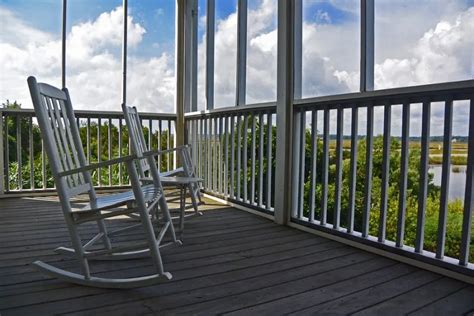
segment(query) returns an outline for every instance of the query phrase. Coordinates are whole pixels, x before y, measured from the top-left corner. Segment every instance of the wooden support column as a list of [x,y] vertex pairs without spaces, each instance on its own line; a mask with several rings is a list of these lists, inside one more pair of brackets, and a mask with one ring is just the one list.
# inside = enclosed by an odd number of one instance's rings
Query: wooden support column
[[294,36],[293,37],[294,48],[293,49],[293,74],[294,82],[293,86],[294,92],[294,99],[302,99],[302,37],[303,15],[303,9],[302,0],[293,0],[294,6],[294,17],[292,25],[294,26],[293,32]]
[[246,71],[247,41],[247,0],[238,0],[237,20],[237,45],[236,86],[236,106],[245,105],[246,103]]
[[190,23],[191,27],[191,45],[190,49],[186,49],[186,53],[191,55],[191,103],[190,107],[192,112],[198,110],[197,105],[197,98],[198,76],[198,0],[190,0],[191,14],[191,19]]
[[63,0],[62,3],[62,65],[61,69],[62,73],[62,88],[66,88],[66,42],[67,12],[67,0]]
[[[3,114],[0,107],[0,197],[4,195],[5,189],[5,171],[8,172],[8,169],[5,170],[5,162],[4,157],[5,153],[4,148],[4,134],[6,134],[4,128],[4,123]],[[8,145],[8,140],[7,138],[6,144]],[[6,126],[6,121],[5,124]]]
[[207,20],[206,27],[206,88],[206,107],[208,111],[214,109],[214,62],[215,40],[215,0],[207,0],[207,9],[206,16]]
[[[182,6],[183,6],[184,13],[182,30],[184,39],[183,40],[184,42],[181,49],[179,53],[183,53],[183,67],[182,71],[184,76],[183,81],[184,89],[183,87],[184,101],[184,113],[191,112],[192,84],[192,56],[189,52],[192,45],[192,4],[193,0],[187,0],[179,1],[177,2],[183,2]],[[178,25],[176,28],[176,35],[178,38]],[[178,45],[176,43],[176,48]],[[175,74],[178,75],[178,72]]]
[[360,64],[360,90],[361,92],[374,90],[374,0],[361,0],[361,41]]
[[184,14],[183,22],[184,44],[181,53],[184,53],[184,64],[183,68],[184,78],[184,86],[183,90],[184,96],[184,113],[195,111],[197,111],[197,64],[198,60],[197,56],[198,36],[198,15],[197,0],[183,0]]
[[176,5],[176,23],[175,27],[176,33],[175,71],[176,81],[175,110],[177,118],[176,121],[176,127],[175,146],[183,145],[185,141],[185,124],[184,120],[185,106],[185,53],[185,27],[186,5],[186,0],[177,0]]
[[275,187],[274,191],[275,197],[275,222],[279,224],[287,224],[291,213],[292,191],[293,191],[290,179],[292,179],[292,172],[291,168],[292,162],[293,116],[294,80],[294,67],[295,5],[296,1],[278,0],[278,47],[277,90],[277,103],[276,124],[277,128],[276,143],[276,164]]
[[128,0],[123,0],[123,30],[122,53],[122,104],[127,104],[127,99],[126,101],[127,93],[127,44],[128,18],[127,20],[128,14]]
[[[302,0],[295,0],[293,8],[294,8],[293,19],[292,26],[293,24],[293,41],[294,45],[293,50],[293,99],[302,99]],[[300,170],[302,141],[300,133],[294,133],[295,137],[292,141],[293,150],[292,169],[296,172],[292,172],[292,192],[290,192],[292,199],[291,211],[293,215],[299,214],[298,210],[302,212],[299,208],[300,201],[298,187],[300,184]],[[301,126],[304,119],[302,116],[306,116],[304,112],[294,113],[293,130],[298,131],[305,127]]]

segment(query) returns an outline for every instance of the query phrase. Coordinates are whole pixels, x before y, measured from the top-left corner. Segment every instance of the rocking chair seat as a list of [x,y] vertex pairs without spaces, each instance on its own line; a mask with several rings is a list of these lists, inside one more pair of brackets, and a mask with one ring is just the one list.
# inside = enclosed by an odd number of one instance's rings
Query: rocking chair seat
[[[161,173],[160,176],[160,180],[163,186],[168,186],[185,185],[202,182],[204,180],[201,178],[195,177],[175,176],[171,176],[161,177]],[[152,177],[146,177],[144,178],[140,178],[140,180],[146,183],[149,183],[153,181]]]
[[203,181],[203,179],[195,177],[163,177],[159,179],[161,180],[161,181],[164,186],[169,185],[185,185],[194,183],[198,183]]
[[184,173],[184,169],[183,167],[179,167],[179,168],[172,170],[164,172],[160,172],[160,177],[169,177],[174,176],[181,173]]
[[[117,207],[125,205],[129,202],[135,201],[135,197],[133,191],[120,192],[122,193],[100,196],[99,195],[94,203],[89,203],[81,208],[74,210],[74,212],[93,212]],[[145,201],[148,203],[157,200],[161,197],[161,190],[153,184],[150,184],[142,186],[142,191],[144,195]]]

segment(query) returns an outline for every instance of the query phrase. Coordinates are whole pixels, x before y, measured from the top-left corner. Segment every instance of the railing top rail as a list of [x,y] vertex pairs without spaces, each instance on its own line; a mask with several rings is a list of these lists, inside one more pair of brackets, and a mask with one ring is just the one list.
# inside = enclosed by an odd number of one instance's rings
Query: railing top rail
[[441,101],[445,99],[447,95],[451,96],[455,100],[461,100],[469,98],[474,91],[474,80],[459,81],[444,83],[415,86],[398,88],[387,89],[372,91],[351,93],[335,95],[301,99],[293,101],[296,107],[306,107],[332,105],[338,104],[345,105],[359,104],[366,102],[371,102],[375,105],[383,105],[387,100],[393,104],[402,103],[406,101],[413,103],[418,102],[422,102],[424,98],[429,98],[431,102]]
[[[119,111],[98,111],[80,110],[76,110],[75,113],[76,117],[81,118],[123,118],[123,112]],[[144,113],[139,113],[141,118],[148,119],[161,119],[172,120],[176,119],[176,114],[172,113],[160,113],[142,112]],[[0,108],[0,113],[13,114],[21,116],[30,116],[35,113],[33,109],[18,109],[4,108]]]
[[235,113],[245,113],[250,112],[261,111],[276,110],[276,102],[266,102],[264,103],[252,104],[241,106],[237,106],[227,107],[210,110],[199,111],[187,113],[185,115],[186,118],[198,118],[203,116],[212,115],[221,115]]

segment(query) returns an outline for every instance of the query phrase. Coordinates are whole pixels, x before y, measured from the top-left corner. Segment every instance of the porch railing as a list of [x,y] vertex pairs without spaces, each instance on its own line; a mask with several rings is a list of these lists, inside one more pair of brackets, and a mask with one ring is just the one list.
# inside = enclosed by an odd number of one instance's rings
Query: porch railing
[[[291,222],[316,230],[454,271],[474,276],[473,254],[474,248],[472,229],[474,196],[474,80],[467,81],[297,100],[293,104],[292,157],[292,192]],[[262,104],[227,108],[185,114],[186,142],[192,145],[192,155],[197,174],[204,179],[203,191],[246,207],[270,214],[274,213],[275,172],[276,120],[276,103]],[[0,109],[0,180],[0,194],[43,192],[53,189],[33,110]],[[87,158],[93,162],[128,154],[130,149],[122,112],[76,111]],[[451,202],[449,194],[451,166],[455,147],[453,132],[457,108],[464,108],[465,140],[464,163],[465,167],[464,193],[460,199]],[[177,116],[145,113],[141,115],[150,148],[172,148]],[[118,166],[117,170],[99,170],[93,175],[98,188],[119,188],[129,183],[124,168]],[[430,144],[439,144],[441,177],[439,185],[434,185],[430,171]],[[174,157],[166,156],[159,163],[163,171],[174,166]],[[442,123],[434,122],[434,112],[444,113]],[[420,133],[412,132],[417,125]],[[400,131],[394,131],[398,121]],[[435,140],[432,135],[441,135]]]
[[[422,86],[299,100],[294,102],[292,165],[292,195],[291,222],[434,265],[474,276],[473,254],[474,244],[472,238],[474,139],[474,113],[473,94],[474,80],[462,82]],[[186,114],[187,143],[192,144],[194,162],[197,167],[197,174],[204,179],[203,190],[210,194],[247,207],[270,213],[274,212],[274,189],[276,130],[276,108],[273,103],[259,105],[236,107]],[[469,131],[465,131],[465,155],[460,157],[465,179],[465,191],[461,200],[450,201],[449,192],[453,142],[453,114],[456,106],[469,115],[463,117],[465,126],[469,126]],[[441,184],[435,185],[430,171],[430,146],[436,142],[441,147]],[[444,119],[441,126],[436,125],[431,109],[442,110]]]
[[[472,236],[474,140],[474,80],[462,82],[432,85],[295,101],[294,110],[292,221],[325,232],[416,259],[474,276],[474,244]],[[465,190],[461,199],[450,201],[449,191],[450,185],[459,184],[450,182],[453,143],[453,115],[455,108],[466,114],[460,120],[470,130],[464,130],[466,155],[456,156],[465,174]],[[441,182],[439,186],[434,185],[430,171],[430,144],[435,142],[431,135],[439,135],[437,151],[441,151]],[[435,122],[432,115],[434,106],[444,118],[441,124]],[[400,123],[400,132],[394,133],[393,128],[396,122]],[[421,127],[421,136],[413,132],[414,127]],[[381,133],[377,137],[374,129],[378,126]]]
[[275,149],[275,136],[276,108],[274,103],[262,104],[219,109],[208,112],[190,113],[186,115],[187,142],[192,145],[194,164],[197,170],[197,175],[204,179],[203,187],[204,191],[238,204],[269,213],[273,213],[274,199]]
[[[0,196],[22,193],[28,194],[36,192],[41,193],[54,190],[54,184],[49,168],[38,126],[32,109],[0,109]],[[79,127],[86,159],[91,162],[97,162],[130,154],[130,144],[126,125],[122,112],[89,111],[76,111],[77,122]],[[176,115],[168,114],[140,113],[149,148],[169,149],[174,146]],[[92,175],[96,187],[107,189],[124,187],[130,183],[124,165],[117,166],[99,169]],[[159,164],[162,171],[171,170],[174,166],[174,159],[173,154],[169,153],[160,158]]]

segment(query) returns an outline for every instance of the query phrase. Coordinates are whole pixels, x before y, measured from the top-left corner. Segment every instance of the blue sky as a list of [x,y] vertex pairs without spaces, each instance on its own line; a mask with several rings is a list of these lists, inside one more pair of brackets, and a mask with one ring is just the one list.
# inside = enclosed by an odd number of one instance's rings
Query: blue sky
[[[172,52],[174,48],[175,26],[175,0],[129,0],[129,14],[133,16],[135,21],[144,27],[147,32],[139,46],[130,53],[145,57],[157,56],[164,52]],[[28,22],[32,27],[54,34],[61,34],[61,0],[0,0],[0,5],[10,10],[23,20]],[[108,12],[121,5],[122,0],[68,0],[68,30],[77,23],[93,20],[103,12]],[[329,22],[320,18],[318,12],[327,12],[333,24],[342,23],[358,17],[349,12],[341,10],[326,1],[315,0],[317,1],[304,1],[304,20],[323,24]],[[216,19],[220,21],[236,11],[237,0],[216,0]],[[206,0],[198,0],[199,16],[205,16],[206,6]],[[258,8],[260,0],[249,0],[248,5],[250,10]],[[205,31],[201,29],[199,36],[201,39]],[[50,14],[55,11],[58,14]]]
[[[161,55],[163,51],[172,51],[174,47],[175,9],[175,1],[171,0],[129,0],[129,14],[133,16],[135,22],[137,22],[145,28],[147,32],[139,46],[133,53],[143,56]],[[0,5],[15,13],[21,19],[28,22],[29,25],[43,31],[55,34],[60,34],[61,30],[61,20],[62,0],[0,0]],[[70,30],[71,26],[79,23],[93,20],[98,17],[101,13],[111,11],[118,6],[122,6],[122,1],[118,0],[68,0],[68,30]],[[57,14],[50,14],[55,11]]]
[[357,14],[347,11],[341,9],[336,7],[328,1],[314,0],[312,1],[303,1],[303,17],[304,21],[316,22],[320,24],[325,24],[329,23],[327,20],[321,19],[320,14],[326,12],[330,18],[330,23],[332,24],[338,24],[343,23],[354,20],[359,18],[359,11],[358,7],[359,5],[359,1],[347,0],[347,6],[352,7]]
[[[129,0],[129,14],[133,16],[134,20],[145,28],[147,32],[139,46],[131,53],[146,57],[160,55],[164,52],[170,52],[174,51],[175,29],[175,1],[171,0]],[[49,33],[60,34],[61,30],[61,20],[62,0],[0,0],[0,5],[15,13],[21,19],[28,22],[30,26]],[[102,13],[110,11],[123,4],[121,0],[68,0],[68,30],[77,23],[93,20]],[[235,11],[236,7],[236,0],[216,0],[216,19],[223,19]],[[199,0],[200,16],[205,15],[205,1]],[[250,4],[258,5],[259,1],[250,1]]]

